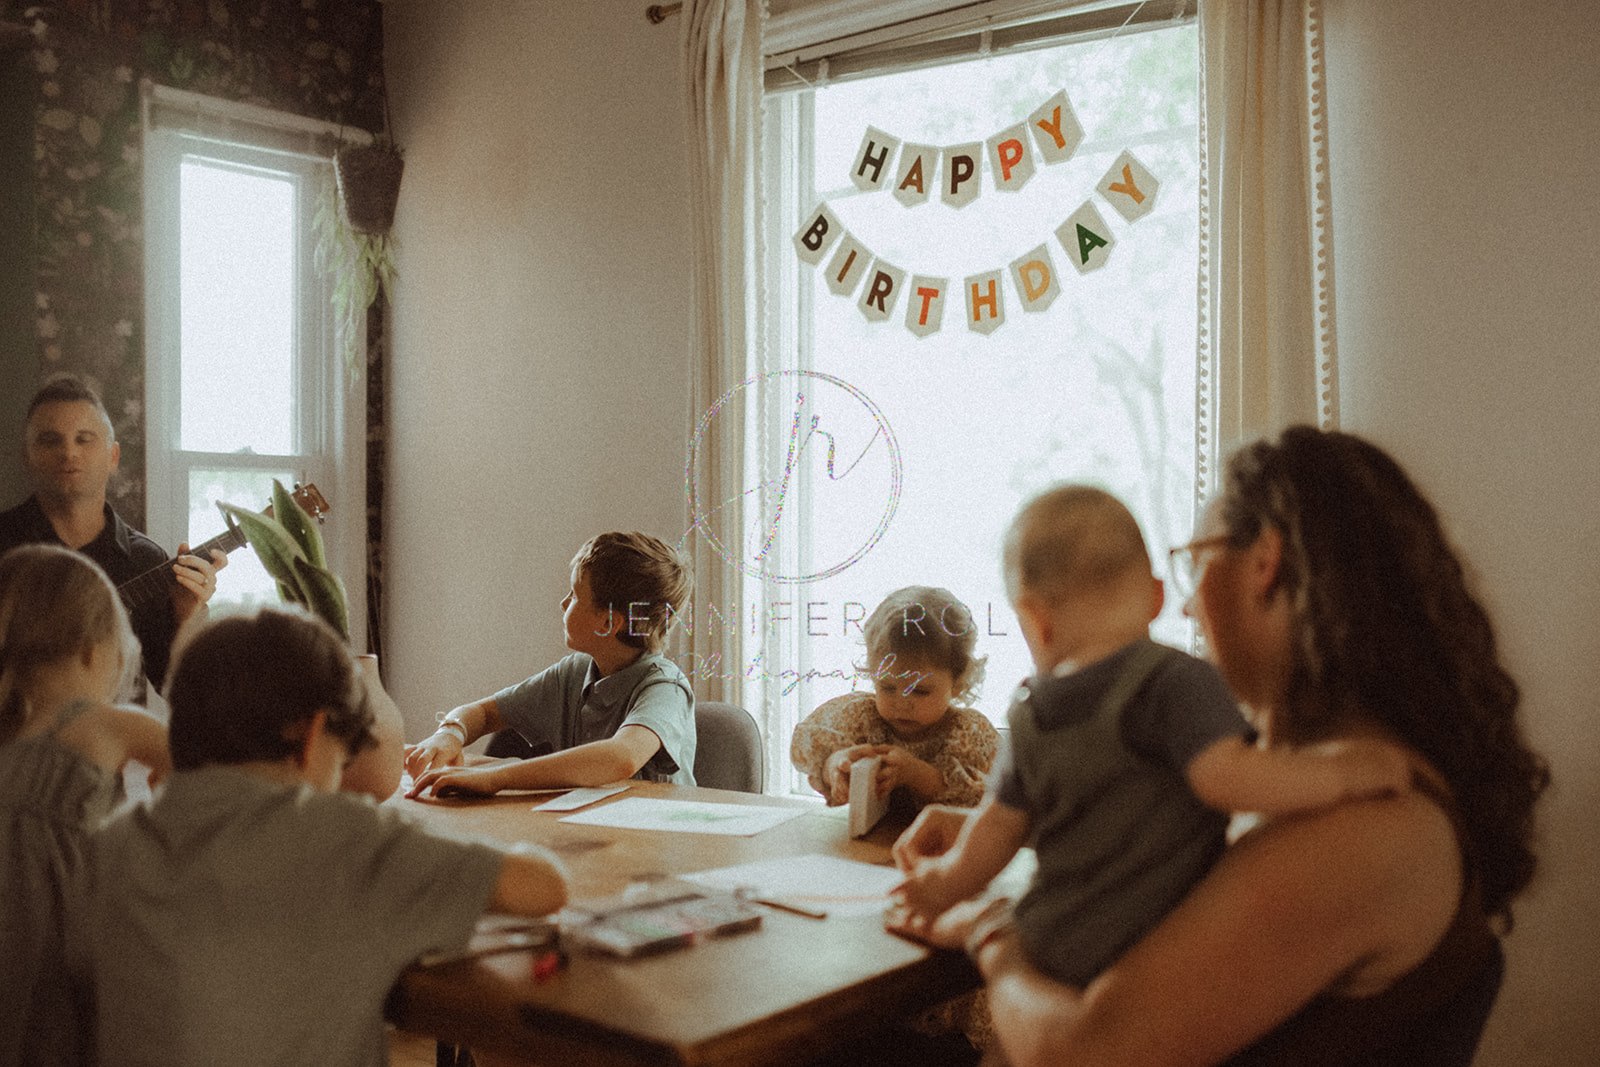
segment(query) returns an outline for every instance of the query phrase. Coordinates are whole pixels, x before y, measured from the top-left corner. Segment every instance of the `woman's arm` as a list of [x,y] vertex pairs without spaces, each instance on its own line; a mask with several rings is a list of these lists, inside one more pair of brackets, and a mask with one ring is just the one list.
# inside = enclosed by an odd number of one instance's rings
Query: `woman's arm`
[[997,1033],[1014,1067],[1076,1063],[1135,1066],[1155,1063],[1196,1067],[1218,1063],[1288,1019],[1318,994],[1373,967],[1398,976],[1425,956],[1450,922],[1460,888],[1459,856],[1449,824],[1432,804],[1413,796],[1351,803],[1308,817],[1270,824],[1240,840],[1172,913],[1120,959],[1080,991],[1047,979],[1024,959],[1013,936],[993,939],[980,952]]

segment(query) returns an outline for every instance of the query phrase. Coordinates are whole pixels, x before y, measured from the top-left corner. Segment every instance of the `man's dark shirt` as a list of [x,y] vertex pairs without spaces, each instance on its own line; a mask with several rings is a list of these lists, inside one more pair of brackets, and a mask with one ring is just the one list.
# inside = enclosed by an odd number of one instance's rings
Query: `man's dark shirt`
[[[150,538],[127,525],[107,503],[105,526],[96,539],[78,550],[101,567],[117,586],[171,559],[166,552]],[[164,681],[176,625],[169,597],[158,597],[144,607],[130,612],[132,627],[142,647],[145,673],[158,690]],[[0,514],[0,554],[20,545],[32,543],[63,544],[34,496],[30,496],[23,504]]]

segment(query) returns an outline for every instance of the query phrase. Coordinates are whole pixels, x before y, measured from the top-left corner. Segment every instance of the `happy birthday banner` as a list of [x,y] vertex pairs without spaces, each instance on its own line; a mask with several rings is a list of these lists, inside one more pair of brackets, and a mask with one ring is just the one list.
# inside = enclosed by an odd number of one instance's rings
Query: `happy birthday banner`
[[[1022,122],[1006,128],[984,142],[942,147],[906,143],[869,125],[852,165],[851,181],[865,193],[890,188],[899,203],[910,208],[929,201],[936,178],[942,202],[959,209],[979,197],[982,170],[988,165],[996,191],[1016,192],[1038,172],[1035,156],[1049,166],[1069,159],[1083,139],[1083,130],[1063,90],[1056,93]],[[850,298],[865,279],[857,305],[869,322],[885,322],[893,315],[903,289],[910,289],[903,324],[918,338],[941,330],[950,279],[916,274],[906,284],[907,272],[877,256],[845,228],[824,201],[809,215],[793,239],[800,259],[815,268],[823,265],[830,292]],[[967,276],[962,282],[962,303],[968,329],[988,336],[1005,323],[1007,308],[1001,278],[1009,273],[1019,306],[1025,313],[1046,311],[1061,291],[1049,245],[1042,243],[1004,267]],[[1088,199],[1055,228],[1055,237],[1079,274],[1103,267],[1117,241],[1092,201]],[[1124,150],[1097,185],[1097,191],[1130,224],[1151,212],[1160,183],[1129,150]]]

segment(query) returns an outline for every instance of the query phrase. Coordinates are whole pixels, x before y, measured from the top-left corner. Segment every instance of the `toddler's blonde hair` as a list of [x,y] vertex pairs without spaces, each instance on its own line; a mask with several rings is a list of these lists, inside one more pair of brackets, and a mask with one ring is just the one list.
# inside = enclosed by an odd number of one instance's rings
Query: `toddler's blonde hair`
[[116,644],[122,662],[117,696],[129,690],[141,663],[139,646],[117,592],[104,572],[89,559],[58,545],[34,544],[16,547],[0,558],[0,744],[12,739],[21,731],[28,717],[27,690],[35,670],[110,641]]

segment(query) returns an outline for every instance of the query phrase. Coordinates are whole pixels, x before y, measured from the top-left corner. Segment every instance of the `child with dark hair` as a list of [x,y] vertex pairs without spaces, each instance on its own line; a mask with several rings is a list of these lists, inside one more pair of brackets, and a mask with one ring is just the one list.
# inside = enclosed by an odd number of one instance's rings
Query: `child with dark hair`
[[823,703],[796,727],[791,746],[791,760],[830,805],[848,804],[851,765],[867,757],[881,756],[876,787],[879,795],[895,793],[915,808],[931,802],[970,806],[982,799],[985,777],[997,751],[998,735],[986,717],[962,703],[972,698],[982,677],[983,661],[975,656],[976,628],[968,608],[946,589],[911,585],[893,592],[878,605],[862,627],[869,658],[861,673],[872,681],[873,692],[846,694]]
[[[610,532],[595,536],[581,547],[571,562],[571,589],[562,602],[566,643],[572,654],[534,675],[487,698],[450,710],[434,735],[407,749],[406,765],[415,782],[408,796],[452,794],[490,795],[501,790],[591,786],[634,777],[692,786],[696,741],[693,692],[685,675],[661,650],[667,629],[688,598],[692,579],[678,554],[660,539],[641,533]],[[466,764],[465,745],[507,727],[513,728],[538,754],[528,758]]]
[[0,555],[0,1006],[0,1065],[89,1062],[87,977],[77,972],[76,950],[83,933],[79,914],[86,839],[112,809],[119,770],[131,759],[148,765],[157,779],[167,771],[166,733],[158,721],[139,710],[110,704],[129,687],[139,667],[139,650],[125,611],[107,577],[94,563],[62,547],[30,544]]
[[566,903],[565,874],[554,856],[523,846],[509,851],[434,836],[363,799],[337,792],[343,768],[369,742],[372,719],[348,649],[327,625],[299,611],[272,610],[210,622],[179,650],[172,677],[170,740],[176,772],[154,802],[112,821],[92,842],[94,964],[101,1062],[181,1065],[384,1062],[383,1002],[403,969],[425,952],[464,948],[483,910],[542,916]]

